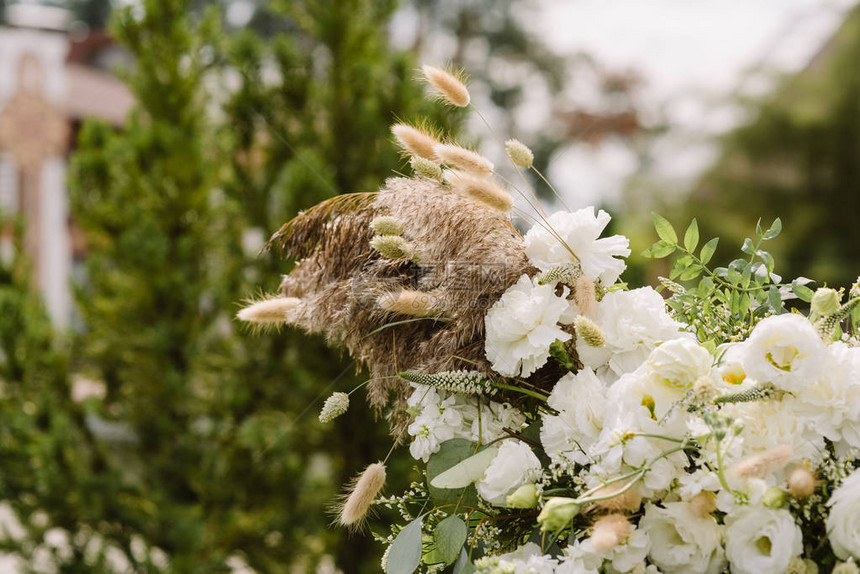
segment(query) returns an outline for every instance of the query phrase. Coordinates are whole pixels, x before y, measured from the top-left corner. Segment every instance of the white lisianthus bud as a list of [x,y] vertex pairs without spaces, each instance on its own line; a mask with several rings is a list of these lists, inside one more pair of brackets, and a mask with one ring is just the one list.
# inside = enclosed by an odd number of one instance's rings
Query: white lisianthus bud
[[541,529],[545,532],[552,532],[560,530],[570,524],[575,516],[579,513],[581,507],[574,499],[566,497],[555,497],[548,500],[537,518],[537,522],[541,525]]
[[593,321],[583,315],[578,315],[574,320],[574,326],[577,337],[581,339],[588,345],[592,347],[601,347],[605,344],[606,340],[605,336],[598,325]]
[[770,487],[765,492],[762,498],[762,504],[769,508],[778,509],[785,505],[786,499],[786,492],[778,487]]
[[442,99],[455,106],[460,107],[468,106],[470,102],[470,94],[464,82],[457,76],[445,70],[425,64],[421,69],[426,80],[437,92]]
[[829,315],[836,312],[839,308],[841,298],[838,292],[831,288],[820,288],[815,291],[811,301],[811,310],[816,313],[822,316]]
[[528,169],[533,166],[534,159],[534,155],[531,149],[521,142],[515,139],[510,139],[505,142],[505,148],[508,155],[515,164],[521,167]]
[[413,156],[410,160],[410,165],[417,176],[431,179],[440,180],[442,176],[442,171],[440,166],[435,162],[419,156]]
[[319,415],[320,422],[327,423],[345,413],[349,407],[349,398],[348,394],[341,392],[336,392],[327,398]]
[[513,508],[527,509],[537,507],[538,499],[538,492],[535,484],[526,484],[521,486],[511,494],[507,496],[506,503],[506,507]]
[[810,496],[814,493],[816,486],[816,479],[814,475],[808,468],[801,466],[792,471],[787,480],[788,491],[794,498],[805,498]]

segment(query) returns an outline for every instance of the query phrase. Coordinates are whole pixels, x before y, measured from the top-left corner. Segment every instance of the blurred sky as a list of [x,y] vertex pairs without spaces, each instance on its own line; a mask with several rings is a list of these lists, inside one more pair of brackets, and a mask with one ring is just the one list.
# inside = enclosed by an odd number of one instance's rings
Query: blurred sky
[[[656,178],[665,180],[668,188],[685,189],[714,159],[718,149],[712,138],[745,120],[745,110],[736,102],[736,95],[761,95],[771,90],[779,73],[800,71],[836,30],[847,12],[858,0],[542,0],[532,5],[539,11],[523,16],[529,25],[561,53],[588,52],[610,70],[635,69],[644,79],[636,97],[646,122],[658,117],[672,126],[668,134],[652,143],[650,169]],[[619,141],[607,141],[599,147],[576,145],[562,153],[550,174],[576,206],[596,202],[611,205],[619,201],[622,183],[641,165],[634,151]],[[572,79],[572,99],[588,106],[595,95]]]

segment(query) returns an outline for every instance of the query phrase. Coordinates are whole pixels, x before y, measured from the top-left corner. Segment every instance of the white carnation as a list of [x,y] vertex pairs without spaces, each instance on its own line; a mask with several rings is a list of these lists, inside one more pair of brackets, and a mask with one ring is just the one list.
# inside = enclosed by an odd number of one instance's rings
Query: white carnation
[[562,297],[556,297],[554,285],[539,285],[524,274],[518,282],[509,288],[489,310],[485,318],[486,332],[486,355],[495,371],[505,376],[528,376],[545,364],[549,356],[549,347],[555,340],[568,341],[572,336],[559,328],[558,323],[569,310],[570,304]]
[[556,384],[547,402],[549,406],[557,411],[558,415],[544,415],[541,430],[541,441],[548,456],[556,463],[565,463],[574,462],[585,465],[590,460],[587,453],[590,448],[598,439],[602,430],[607,391],[606,385],[589,369],[584,369],[576,374],[570,373],[561,378]]
[[[617,235],[600,239],[600,235],[611,219],[610,215],[601,209],[595,217],[594,207],[587,207],[573,212],[556,212],[549,217],[545,225],[555,231],[557,236],[551,233],[542,225],[534,225],[525,236],[526,253],[532,264],[544,271],[563,264],[578,261],[585,275],[598,279],[605,285],[613,285],[626,267],[624,261],[616,258],[630,255],[629,241],[625,236]],[[566,246],[560,241],[559,236]]]
[[830,508],[830,513],[826,522],[826,528],[831,545],[836,556],[843,560],[848,560],[850,556],[860,561],[860,470],[856,470],[848,476],[834,492],[827,504]]
[[509,494],[522,485],[535,482],[541,476],[541,463],[527,444],[518,440],[505,440],[480,481],[476,483],[477,490],[482,498],[494,505],[504,505]]
[[510,553],[482,558],[476,561],[477,574],[487,573],[498,574],[504,573],[519,574],[555,574],[556,570],[557,560],[548,555],[543,554],[539,545],[533,542],[529,542]]
[[648,503],[644,515],[639,524],[639,528],[647,534],[651,541],[650,559],[665,574],[685,573],[698,574],[719,574],[725,565],[725,555],[721,544],[722,536],[721,528],[711,515],[701,516],[694,511],[690,504],[683,502],[664,503],[664,509]]
[[587,366],[597,370],[605,366],[616,376],[635,370],[645,361],[651,352],[658,344],[681,336],[681,326],[668,315],[663,298],[653,288],[645,287],[632,290],[607,293],[596,306],[594,320],[606,336],[606,343],[601,347],[592,347],[579,340],[577,342],[577,351],[582,362]]
[[826,347],[810,322],[803,316],[791,313],[768,317],[757,324],[744,347],[743,361],[747,374],[760,382],[770,382],[783,389],[790,391],[797,391],[814,381],[824,359]]
[[792,558],[802,554],[802,533],[790,511],[783,509],[771,509],[760,506],[744,508],[738,515],[726,517],[726,554],[734,574],[783,574]]

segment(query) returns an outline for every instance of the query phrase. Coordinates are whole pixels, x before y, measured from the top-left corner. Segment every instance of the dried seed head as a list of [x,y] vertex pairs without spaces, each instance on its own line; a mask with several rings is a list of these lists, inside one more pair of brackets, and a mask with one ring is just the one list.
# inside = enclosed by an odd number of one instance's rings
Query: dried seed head
[[412,259],[415,254],[415,250],[412,244],[399,235],[375,235],[370,242],[371,247],[378,252],[384,257],[391,260],[404,259]]
[[336,392],[327,398],[319,415],[320,422],[327,423],[345,413],[349,407],[349,398],[348,394],[341,392]]
[[420,177],[437,180],[441,180],[442,174],[441,167],[433,161],[419,156],[413,156],[410,160],[410,164],[415,174]]
[[583,315],[577,315],[574,321],[574,326],[577,337],[581,338],[586,344],[592,347],[601,347],[605,344],[606,340],[605,336],[600,328],[594,321]]
[[456,170],[446,170],[443,175],[447,182],[454,188],[475,200],[493,209],[503,212],[509,212],[513,206],[513,199],[509,193],[489,179],[477,177]]
[[363,522],[372,503],[385,483],[386,475],[386,469],[384,463],[378,462],[368,466],[347,490],[347,496],[341,508],[339,522],[343,525],[357,530]]
[[796,498],[805,498],[811,496],[815,491],[817,481],[813,473],[806,466],[800,466],[792,471],[787,480],[787,485],[789,494]]
[[524,168],[528,169],[533,166],[534,159],[534,155],[531,149],[521,142],[515,139],[510,139],[505,142],[505,146],[507,154],[515,164]]
[[470,101],[470,95],[465,84],[460,78],[461,74],[455,75],[445,70],[425,64],[421,69],[426,80],[435,90],[440,97],[452,105],[459,107],[464,107],[469,105]]
[[716,496],[712,493],[708,491],[701,491],[689,501],[690,506],[695,514],[701,517],[705,517],[717,509]]
[[634,486],[619,494],[615,494],[625,486],[617,483],[602,488],[594,493],[594,497],[612,496],[609,498],[596,502],[595,507],[617,512],[624,511],[636,511],[641,505],[642,499],[638,489]]
[[424,158],[430,161],[437,161],[434,149],[439,142],[435,136],[427,128],[411,126],[407,124],[400,123],[392,126],[391,131],[401,148],[409,155]]
[[582,273],[580,265],[575,262],[569,262],[552,268],[541,274],[538,280],[539,285],[543,285],[558,282],[575,289],[578,280],[582,277]]
[[295,312],[301,304],[301,299],[293,297],[275,297],[254,302],[250,305],[240,310],[236,315],[239,320],[255,324],[261,326],[280,326],[292,322],[294,319]]
[[372,230],[381,235],[400,235],[403,231],[404,227],[402,222],[397,218],[390,216],[377,216],[369,223]]
[[437,295],[433,293],[410,290],[405,289],[396,293],[386,294],[379,297],[377,301],[379,307],[388,312],[396,314],[417,317],[431,317],[439,314],[436,305]]
[[593,315],[597,300],[594,280],[584,275],[580,275],[576,280],[573,290],[574,300],[580,312],[585,315]]
[[730,474],[739,478],[762,478],[783,467],[789,462],[793,454],[793,448],[787,445],[780,445],[771,449],[744,459],[729,469]]
[[486,158],[474,151],[462,147],[455,144],[439,144],[434,147],[435,154],[443,163],[475,175],[484,176],[491,174],[494,168],[493,164]]
[[624,515],[618,514],[611,514],[601,518],[594,523],[590,539],[595,549],[601,552],[606,551],[624,542],[629,536],[633,529],[632,525]]
[[460,371],[446,371],[432,374],[412,372],[402,372],[398,375],[407,381],[422,385],[429,386],[446,391],[461,394],[482,396],[486,395],[491,396],[497,394],[498,388],[493,386],[492,382],[483,372],[475,371],[458,370]]

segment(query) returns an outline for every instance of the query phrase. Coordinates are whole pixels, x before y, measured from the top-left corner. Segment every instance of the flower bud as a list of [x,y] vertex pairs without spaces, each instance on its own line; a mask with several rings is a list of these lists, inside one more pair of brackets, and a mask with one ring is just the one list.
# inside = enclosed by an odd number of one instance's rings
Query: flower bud
[[526,484],[521,486],[506,498],[506,507],[515,508],[527,509],[536,507],[538,502],[538,492],[535,484]]
[[569,525],[580,510],[580,506],[574,499],[566,497],[555,497],[548,500],[537,518],[537,522],[541,525],[541,529],[545,532],[554,532],[562,529]]
[[785,491],[777,487],[769,487],[762,497],[762,504],[768,508],[777,509],[781,508],[786,503],[786,495]]
[[802,466],[793,470],[789,476],[787,481],[788,491],[794,498],[805,498],[810,496],[814,493],[816,486],[816,480],[814,474],[807,468]]
[[811,301],[811,310],[816,313],[822,316],[829,315],[836,312],[839,308],[841,298],[838,292],[831,288],[820,288],[815,291]]

